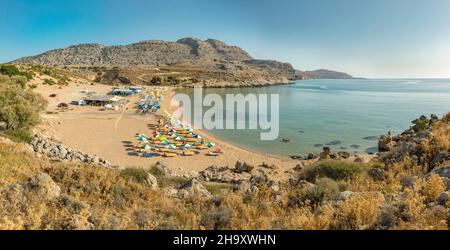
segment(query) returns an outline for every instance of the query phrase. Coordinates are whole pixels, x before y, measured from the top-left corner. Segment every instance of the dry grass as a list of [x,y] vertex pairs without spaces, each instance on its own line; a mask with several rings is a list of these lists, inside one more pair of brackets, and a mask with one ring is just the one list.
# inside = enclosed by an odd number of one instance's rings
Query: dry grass
[[[258,186],[259,192],[250,194],[233,193],[228,185],[205,185],[216,197],[208,200],[195,196],[182,200],[168,198],[162,195],[163,190],[152,190],[146,182],[146,172],[138,169],[119,171],[80,164],[55,163],[29,154],[23,144],[0,142],[0,229],[353,229],[448,229],[448,205],[431,205],[445,189],[444,181],[435,174],[426,179],[422,178],[425,171],[408,158],[385,170],[385,181],[376,181],[363,173],[368,166],[358,165],[342,165],[338,162],[326,163],[322,169],[308,169],[316,184],[305,185],[280,185],[280,192],[275,192],[265,185]],[[46,199],[27,186],[29,179],[41,172],[47,173],[61,189],[61,194],[58,198]],[[447,133],[448,123],[439,122],[434,125],[433,135],[429,142],[423,142],[429,152],[437,152],[448,148]],[[185,180],[167,177],[153,170],[149,171],[155,175],[162,186],[175,186]],[[336,201],[335,196],[342,190],[349,190],[356,193],[344,200]],[[402,186],[402,179],[406,176],[410,176],[412,185]],[[8,186],[15,183],[23,184],[21,190],[20,185]]]

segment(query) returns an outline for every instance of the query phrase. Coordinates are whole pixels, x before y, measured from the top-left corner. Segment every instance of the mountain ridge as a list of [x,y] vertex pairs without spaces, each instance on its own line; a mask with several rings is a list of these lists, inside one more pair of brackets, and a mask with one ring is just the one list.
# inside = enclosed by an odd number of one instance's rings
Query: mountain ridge
[[[195,67],[195,75],[190,72],[185,74],[185,77],[194,75],[201,79],[209,86],[215,85],[226,86],[248,86],[261,84],[266,85],[290,83],[298,79],[333,78],[353,78],[348,74],[326,70],[310,71],[297,71],[290,63],[273,60],[266,60],[256,59],[243,49],[234,45],[229,45],[219,40],[210,38],[203,40],[193,37],[185,37],[176,41],[154,40],[145,40],[125,45],[114,45],[108,46],[98,43],[85,43],[47,51],[37,55],[19,58],[9,63],[16,64],[35,64],[68,67],[109,67],[130,68],[140,66],[151,66],[155,67],[181,65]],[[121,72],[113,74],[119,76]]]

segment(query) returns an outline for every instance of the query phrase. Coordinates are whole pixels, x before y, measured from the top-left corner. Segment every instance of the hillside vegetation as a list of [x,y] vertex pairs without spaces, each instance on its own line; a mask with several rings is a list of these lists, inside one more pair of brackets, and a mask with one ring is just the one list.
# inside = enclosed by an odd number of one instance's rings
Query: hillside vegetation
[[[222,185],[213,189],[214,185],[172,176],[156,166],[147,171],[139,169],[113,170],[90,165],[56,162],[34,156],[26,145],[3,140],[0,145],[0,228],[5,229],[448,229],[449,215],[448,174],[450,168],[447,157],[431,170],[425,165],[418,164],[408,156],[388,164],[387,157],[367,164],[330,160],[319,162],[301,169],[297,178],[287,183],[280,183],[279,188],[274,188],[270,181],[252,177],[252,182],[256,188],[244,191]],[[430,134],[421,141],[422,155],[433,160],[440,152],[449,151],[450,131],[450,113],[429,125]],[[184,197],[171,198],[166,194],[170,188],[189,190]],[[203,189],[212,194],[205,197]]]

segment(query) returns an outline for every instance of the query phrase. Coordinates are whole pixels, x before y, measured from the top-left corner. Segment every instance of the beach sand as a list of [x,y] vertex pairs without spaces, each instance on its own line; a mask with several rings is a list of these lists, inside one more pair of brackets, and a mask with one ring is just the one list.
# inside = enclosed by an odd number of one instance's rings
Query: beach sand
[[[270,165],[274,164],[278,168],[271,173],[282,176],[286,171],[293,172],[293,168],[301,161],[253,152],[222,141],[209,135],[203,131],[197,131],[207,141],[212,141],[226,153],[216,157],[205,155],[209,150],[201,150],[201,154],[193,156],[179,156],[171,158],[157,157],[145,158],[133,155],[131,146],[137,143],[134,137],[135,133],[151,134],[148,125],[156,123],[155,115],[150,114],[143,115],[136,113],[135,103],[139,100],[137,96],[127,98],[129,102],[128,109],[123,108],[118,111],[100,111],[102,107],[78,106],[71,105],[68,111],[43,115],[43,124],[40,128],[40,132],[62,142],[67,146],[78,149],[86,153],[97,155],[113,164],[125,167],[140,167],[147,168],[159,161],[166,165],[176,173],[182,175],[200,171],[212,165],[233,167],[238,159],[242,160],[251,165],[258,166],[264,162]],[[100,95],[105,94],[111,90],[111,86],[99,84],[94,85],[84,84],[78,84],[64,87],[42,85],[35,89],[50,101],[47,111],[54,112],[57,108],[58,103],[63,102],[68,103],[85,95],[80,90],[88,89]],[[157,112],[162,115],[164,111],[171,112],[170,103],[173,92],[170,88],[165,92],[161,110]],[[48,96],[54,93],[58,96],[52,98]]]
[[[126,98],[130,101],[127,106],[117,111],[107,110],[101,111],[102,107],[78,106],[70,105],[68,111],[43,115],[43,123],[39,128],[40,132],[60,141],[68,146],[90,154],[94,154],[116,165],[123,167],[136,167],[149,168],[159,161],[166,165],[178,175],[191,175],[212,165],[233,167],[238,159],[242,160],[249,164],[257,166],[263,163],[276,165],[276,169],[270,171],[271,175],[279,179],[290,178],[294,172],[293,168],[302,161],[254,152],[239,147],[222,141],[209,135],[204,131],[196,131],[208,141],[212,141],[223,150],[224,154],[217,156],[206,156],[207,150],[201,150],[201,154],[193,156],[179,156],[171,158],[157,157],[146,158],[133,155],[132,147],[137,143],[134,137],[136,133],[150,134],[149,124],[157,123],[154,115],[150,114],[143,115],[136,112],[136,104],[140,98],[136,96]],[[105,94],[113,88],[109,85],[97,84],[93,85],[87,84],[75,84],[63,87],[42,85],[35,89],[50,101],[47,111],[55,111],[59,102],[68,103],[85,95],[80,90],[88,89],[99,95]],[[161,109],[157,113],[162,114],[166,111],[170,113],[176,107],[170,107],[171,96],[174,94],[173,89],[169,88],[163,93],[164,97]],[[58,95],[53,98],[48,96],[54,93]],[[315,160],[310,160],[304,164],[310,163]]]

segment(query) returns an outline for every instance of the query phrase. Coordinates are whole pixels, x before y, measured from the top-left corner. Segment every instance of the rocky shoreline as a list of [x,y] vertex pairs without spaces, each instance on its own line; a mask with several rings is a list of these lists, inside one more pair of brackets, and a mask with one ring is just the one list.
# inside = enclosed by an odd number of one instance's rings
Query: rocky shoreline
[[295,84],[295,81],[287,80],[274,81],[270,81],[264,80],[265,81],[257,82],[252,81],[250,82],[244,82],[234,83],[230,82],[212,83],[207,83],[200,85],[196,84],[192,84],[183,86],[183,87],[188,88],[193,88],[199,86],[203,87],[204,88],[244,88],[249,87],[254,88],[272,86],[286,85]]

